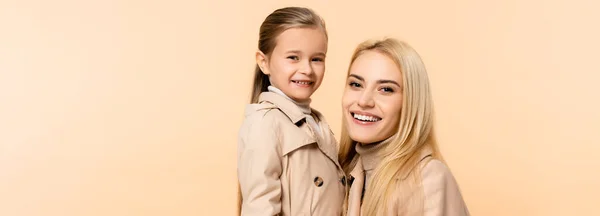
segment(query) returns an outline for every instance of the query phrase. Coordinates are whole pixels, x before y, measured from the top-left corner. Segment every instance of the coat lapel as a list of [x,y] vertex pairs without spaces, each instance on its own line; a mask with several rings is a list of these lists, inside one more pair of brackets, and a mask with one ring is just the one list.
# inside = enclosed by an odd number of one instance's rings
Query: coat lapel
[[348,212],[347,216],[360,216],[361,214],[360,212],[362,200],[363,190],[365,178],[364,171],[360,157],[359,157],[357,162],[354,168],[350,173],[351,183],[349,195],[348,200]]
[[[312,109],[313,113],[315,114],[319,121],[318,123],[320,127],[321,131],[323,135],[323,140],[318,143],[319,148],[323,151],[325,155],[329,157],[340,169],[341,167],[338,158],[337,152],[338,145],[334,135],[329,126],[323,115],[319,111]],[[315,130],[315,137],[317,132]]]

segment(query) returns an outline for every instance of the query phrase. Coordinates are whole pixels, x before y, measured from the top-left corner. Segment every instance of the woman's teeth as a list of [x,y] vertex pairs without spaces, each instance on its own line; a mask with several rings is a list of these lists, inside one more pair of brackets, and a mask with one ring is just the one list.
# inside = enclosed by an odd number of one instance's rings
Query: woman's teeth
[[366,121],[373,122],[380,121],[381,119],[376,117],[363,115],[357,114],[353,114],[353,116],[354,118],[362,121]]

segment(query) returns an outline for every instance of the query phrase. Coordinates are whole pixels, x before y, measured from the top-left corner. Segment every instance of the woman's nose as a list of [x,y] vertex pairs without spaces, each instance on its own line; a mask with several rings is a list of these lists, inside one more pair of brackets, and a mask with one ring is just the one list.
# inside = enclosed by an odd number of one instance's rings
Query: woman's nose
[[363,91],[358,101],[358,106],[361,107],[366,108],[370,108],[374,106],[374,102],[372,93],[368,91]]

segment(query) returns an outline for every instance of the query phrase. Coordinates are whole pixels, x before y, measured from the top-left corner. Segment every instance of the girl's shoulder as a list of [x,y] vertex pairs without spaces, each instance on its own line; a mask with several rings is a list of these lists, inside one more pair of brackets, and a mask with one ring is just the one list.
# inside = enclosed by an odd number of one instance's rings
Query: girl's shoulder
[[283,113],[275,104],[269,103],[254,103],[246,106],[245,112],[245,116],[244,121],[247,122],[270,122],[277,121],[281,119],[281,117],[286,117]]
[[247,116],[261,112],[266,112],[270,110],[277,109],[279,108],[275,105],[274,104],[265,102],[266,103],[256,103],[248,104],[245,109],[245,116]]
[[276,134],[280,134],[281,125],[282,126],[286,124],[286,122],[290,122],[285,114],[275,105],[271,103],[261,103],[259,104],[250,104],[246,107],[244,119],[242,125],[240,129],[240,133],[247,132],[246,134],[256,134],[254,133],[262,134],[267,133]]
[[254,149],[277,148],[282,156],[302,146],[317,142],[312,138],[303,130],[290,120],[288,116],[276,106],[272,104],[260,103],[262,104],[250,104],[246,109],[246,115],[238,136],[244,144],[244,149],[256,148]]

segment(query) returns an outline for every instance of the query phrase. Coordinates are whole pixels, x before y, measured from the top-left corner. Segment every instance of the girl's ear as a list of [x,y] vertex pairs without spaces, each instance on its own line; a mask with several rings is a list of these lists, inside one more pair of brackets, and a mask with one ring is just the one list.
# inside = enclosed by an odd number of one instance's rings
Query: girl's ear
[[271,74],[270,73],[268,66],[267,57],[263,52],[259,50],[259,51],[256,52],[256,63],[264,74],[267,75]]

